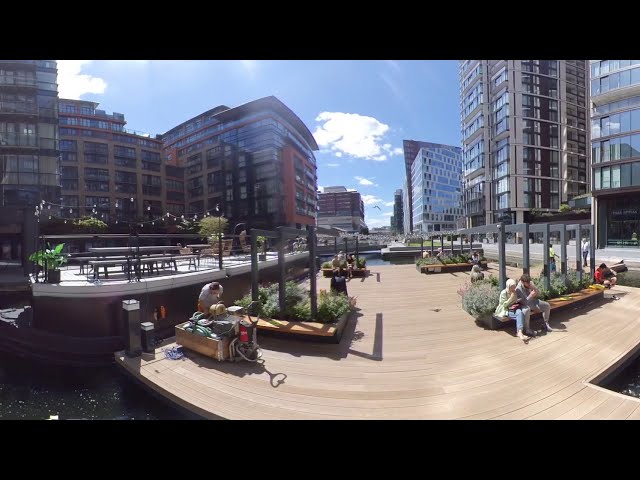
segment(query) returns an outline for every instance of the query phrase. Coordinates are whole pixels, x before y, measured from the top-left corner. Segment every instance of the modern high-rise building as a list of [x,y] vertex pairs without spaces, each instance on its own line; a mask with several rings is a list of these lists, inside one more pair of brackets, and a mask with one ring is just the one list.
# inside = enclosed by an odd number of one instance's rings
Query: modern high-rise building
[[361,233],[366,227],[364,220],[364,205],[359,192],[355,191],[349,191],[343,186],[338,187],[325,187],[324,192],[318,194],[318,218],[317,222],[319,227],[330,228],[339,228],[351,233]]
[[430,143],[426,142],[411,140],[403,140],[403,148],[405,163],[405,180],[403,183],[403,190],[404,194],[403,199],[404,209],[403,228],[405,233],[409,233],[413,231],[412,215],[413,195],[411,177],[411,171],[412,165],[420,149],[424,147],[429,147]]
[[60,99],[60,133],[62,200],[61,217],[75,218],[93,215],[107,223],[114,224],[118,221],[133,222],[137,220],[147,220],[162,217],[167,210],[177,215],[184,213],[184,169],[164,164],[161,159],[162,140],[124,129],[126,122],[123,114],[117,113],[107,114],[104,110],[97,110],[98,104],[91,101]]
[[235,107],[218,106],[182,123],[162,135],[164,153],[171,165],[184,166],[186,170],[186,208],[188,214],[210,212],[215,216],[216,206],[232,225],[245,224],[245,228],[256,227],[270,229],[280,226],[299,228],[316,224],[317,198],[316,160],[313,152],[318,150],[317,143],[304,123],[285,105],[275,97],[269,96]]
[[638,246],[638,237],[640,233],[640,60],[592,60],[590,64],[591,72],[591,121],[593,189],[592,218],[596,227],[597,247],[602,248],[609,246]]
[[415,158],[412,167],[412,180],[413,202],[412,208],[413,218],[413,233],[422,233],[454,230],[458,228],[458,220],[463,216],[462,201],[462,156],[460,147],[432,144],[432,146],[421,148]]
[[404,234],[404,216],[403,193],[403,189],[397,189],[394,196],[393,219],[392,228],[396,234]]
[[589,175],[587,150],[589,143],[589,130],[587,126],[587,60],[461,60],[459,66],[461,123],[464,184],[464,209],[468,227],[500,222],[517,223],[530,222],[532,210],[542,212],[557,212],[561,204],[589,191]]
[[35,207],[43,201],[59,203],[60,194],[57,69],[57,62],[48,60],[0,60],[0,251],[3,259],[18,261],[27,268],[26,258],[35,248],[36,228]]

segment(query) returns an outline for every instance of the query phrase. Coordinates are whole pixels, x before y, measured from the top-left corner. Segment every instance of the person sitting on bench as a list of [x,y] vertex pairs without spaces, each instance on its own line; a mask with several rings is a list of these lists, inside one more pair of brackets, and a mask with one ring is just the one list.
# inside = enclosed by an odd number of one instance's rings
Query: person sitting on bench
[[470,280],[472,284],[476,282],[484,279],[484,275],[481,271],[480,266],[476,264],[477,265],[473,265],[470,276]]
[[[526,325],[528,329],[531,310],[539,310],[542,312],[546,331],[551,332],[554,330],[549,326],[550,312],[550,303],[540,300],[538,297],[540,293],[538,289],[534,286],[529,275],[524,274],[520,277],[520,281],[516,289],[516,291],[520,305],[529,307],[525,321]],[[534,331],[526,332],[527,333],[535,335]]]
[[603,285],[607,288],[611,288],[611,287],[616,285],[617,281],[617,278],[612,270],[608,268],[606,264],[602,263],[596,270],[595,275],[595,282]]
[[517,337],[525,342],[529,341],[529,337],[523,333],[525,319],[529,317],[528,312],[528,307],[524,307],[518,303],[518,298],[516,292],[516,281],[512,279],[508,279],[506,283],[506,287],[500,294],[499,299],[499,303],[495,311],[495,315],[501,317],[508,317],[516,320]]
[[331,279],[330,286],[331,292],[348,296],[347,288],[346,279],[343,268],[335,269],[333,273],[333,278]]

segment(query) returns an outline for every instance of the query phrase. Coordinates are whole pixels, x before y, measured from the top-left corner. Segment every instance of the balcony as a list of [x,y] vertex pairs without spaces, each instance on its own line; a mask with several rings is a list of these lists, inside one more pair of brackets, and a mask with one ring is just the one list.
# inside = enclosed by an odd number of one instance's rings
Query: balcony
[[640,84],[635,84],[620,88],[615,88],[606,92],[590,96],[592,101],[596,106],[613,102],[627,98],[635,96],[640,95]]
[[32,147],[37,147],[37,137],[34,135],[30,135],[14,133],[8,133],[0,132],[0,147],[5,146]]
[[28,78],[10,75],[0,75],[0,87],[7,86],[16,86],[37,87],[36,78]]
[[0,102],[0,113],[5,114],[28,115],[38,115],[38,110],[37,105],[31,103],[17,102]]

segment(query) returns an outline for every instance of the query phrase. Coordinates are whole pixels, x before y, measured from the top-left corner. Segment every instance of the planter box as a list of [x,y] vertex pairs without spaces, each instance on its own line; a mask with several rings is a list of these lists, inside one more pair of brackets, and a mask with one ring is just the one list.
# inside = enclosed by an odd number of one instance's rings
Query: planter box
[[[352,271],[354,277],[366,277],[369,272],[370,271],[365,268],[363,269],[355,269]],[[332,277],[333,271],[333,269],[327,268],[321,268],[324,277]],[[346,275],[348,269],[344,269]]]
[[189,332],[184,329],[190,322],[175,326],[175,333],[176,343],[190,350],[192,350],[216,360],[221,361],[229,359],[229,345],[230,341],[228,337],[219,340],[202,336]]
[[[465,271],[470,271],[474,264],[469,263],[457,264],[439,264],[423,265],[416,265],[417,270],[421,273],[427,274],[434,273],[449,273]],[[488,268],[488,261],[480,261],[480,267],[485,270]]]
[[339,343],[349,318],[351,310],[338,319],[337,323],[329,324],[316,322],[296,321],[289,321],[274,319],[260,319],[258,325],[259,334],[267,334],[295,339],[329,343]]
[[[604,296],[604,290],[599,290],[585,289],[580,291],[565,295],[562,297],[571,297],[571,300],[564,300],[554,299],[546,300],[550,305],[550,315],[571,307],[582,307],[593,302],[595,300],[601,300]],[[495,330],[514,320],[508,317],[499,317],[492,315],[478,320],[486,325],[487,329]],[[541,318],[541,312],[537,311],[531,313],[531,320]]]

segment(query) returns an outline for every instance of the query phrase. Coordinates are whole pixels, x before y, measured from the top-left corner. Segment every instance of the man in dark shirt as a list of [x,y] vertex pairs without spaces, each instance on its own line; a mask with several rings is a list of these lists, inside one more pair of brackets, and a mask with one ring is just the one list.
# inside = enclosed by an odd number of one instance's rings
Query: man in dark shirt
[[345,276],[342,269],[335,269],[330,284],[331,291],[339,294],[343,294],[348,296],[347,289],[347,280]]

